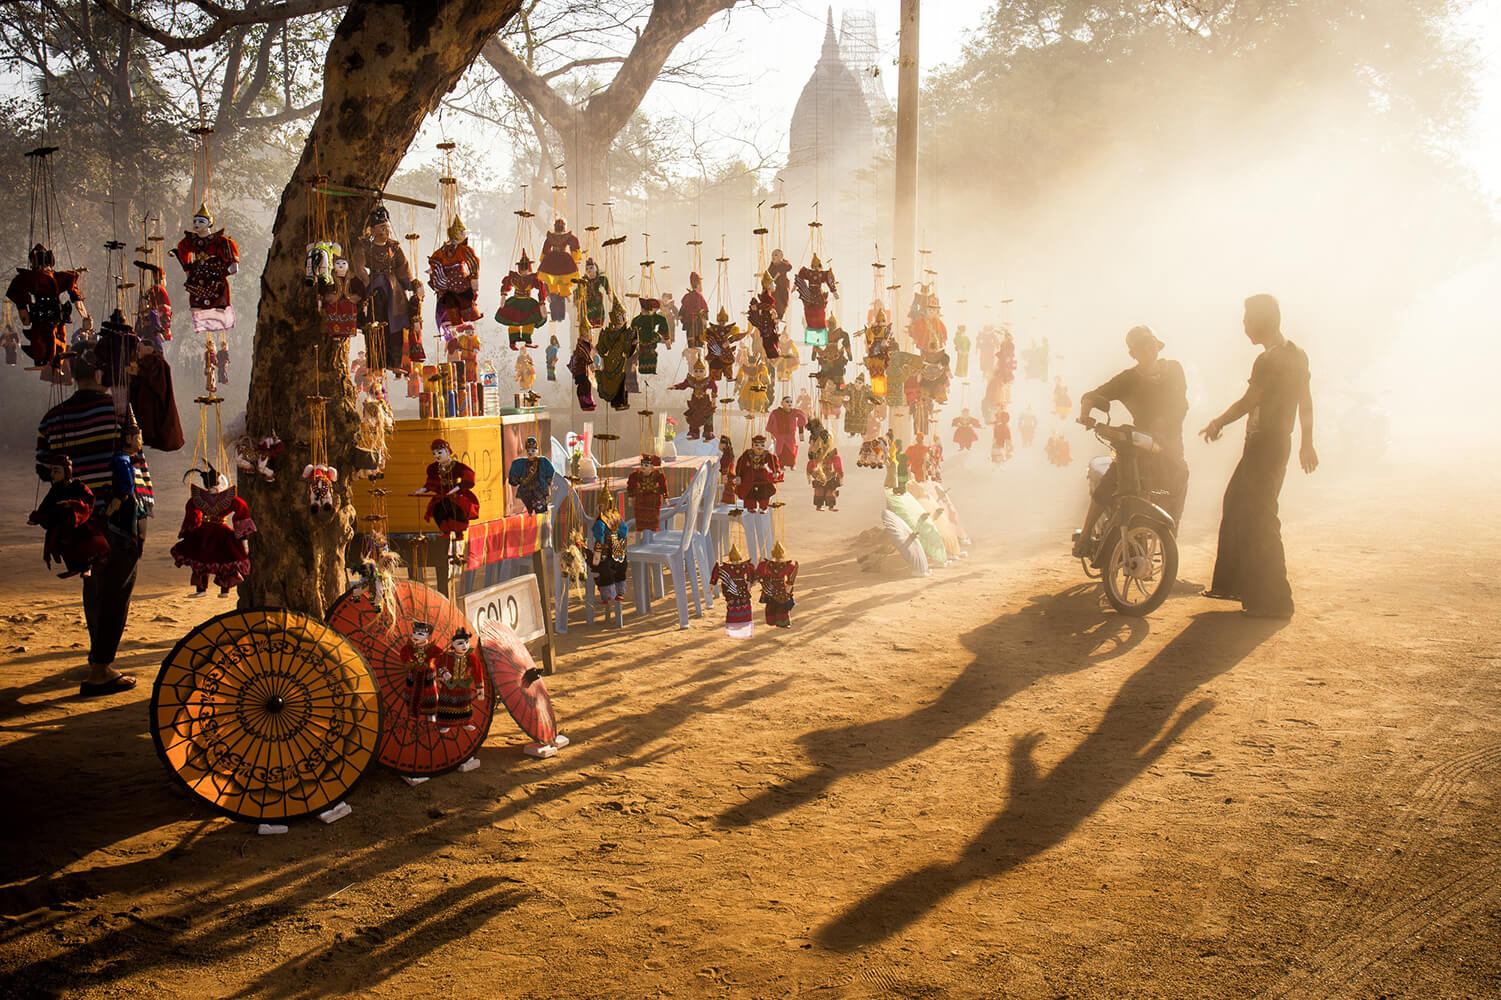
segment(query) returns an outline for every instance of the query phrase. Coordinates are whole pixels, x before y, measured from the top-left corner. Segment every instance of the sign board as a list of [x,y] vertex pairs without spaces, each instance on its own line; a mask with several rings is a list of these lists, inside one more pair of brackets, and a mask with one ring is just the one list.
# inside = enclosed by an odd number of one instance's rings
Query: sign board
[[524,644],[545,637],[547,632],[538,580],[535,575],[525,575],[464,595],[463,608],[466,617],[476,630],[482,629],[487,622],[497,621],[510,627]]

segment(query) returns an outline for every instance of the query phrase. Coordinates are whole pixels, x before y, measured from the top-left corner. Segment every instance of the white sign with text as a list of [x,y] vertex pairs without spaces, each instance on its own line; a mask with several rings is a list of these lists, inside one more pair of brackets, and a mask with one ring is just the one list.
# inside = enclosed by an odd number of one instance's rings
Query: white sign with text
[[465,595],[463,599],[465,616],[478,632],[487,622],[495,621],[508,625],[524,644],[544,636],[546,632],[538,581],[534,575],[526,575]]

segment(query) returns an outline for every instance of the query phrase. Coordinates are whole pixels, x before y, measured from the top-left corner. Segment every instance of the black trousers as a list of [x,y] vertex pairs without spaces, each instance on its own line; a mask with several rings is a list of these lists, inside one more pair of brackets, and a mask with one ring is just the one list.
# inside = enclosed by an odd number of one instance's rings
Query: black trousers
[[1294,607],[1286,570],[1284,549],[1280,534],[1278,502],[1291,450],[1291,435],[1259,434],[1247,438],[1242,458],[1231,477],[1225,493],[1212,586],[1213,591],[1239,598],[1245,610],[1258,614],[1292,616]]
[[114,661],[127,618],[136,579],[140,550],[128,546],[125,550],[114,547],[104,561],[96,566],[83,584],[83,605],[90,638],[89,663],[107,665]]

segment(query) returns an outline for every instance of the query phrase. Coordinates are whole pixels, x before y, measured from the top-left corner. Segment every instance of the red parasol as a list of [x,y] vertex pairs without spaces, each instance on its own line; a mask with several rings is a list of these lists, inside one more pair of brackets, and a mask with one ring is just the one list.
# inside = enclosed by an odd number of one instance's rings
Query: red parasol
[[398,579],[391,584],[387,613],[359,587],[341,596],[328,611],[328,623],[362,652],[377,678],[384,713],[378,759],[383,764],[408,777],[427,777],[451,771],[472,757],[487,737],[494,713],[494,685],[486,685],[484,696],[473,701],[472,730],[458,724],[441,733],[441,724],[413,715],[408,680],[411,664],[402,659],[402,651],[410,639],[412,622],[426,622],[432,627],[431,646],[436,649],[446,649],[456,631],[468,627],[461,611],[439,592],[416,581]]
[[525,734],[540,743],[552,743],[557,737],[557,729],[549,692],[531,655],[510,627],[500,622],[490,621],[481,630],[481,653],[490,673],[492,684],[512,717]]

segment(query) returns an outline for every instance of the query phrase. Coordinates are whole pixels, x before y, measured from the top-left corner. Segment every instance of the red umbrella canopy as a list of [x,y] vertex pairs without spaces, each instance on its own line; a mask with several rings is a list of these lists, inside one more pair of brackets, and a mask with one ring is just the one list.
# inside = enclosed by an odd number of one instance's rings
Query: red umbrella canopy
[[414,662],[403,657],[416,621],[431,626],[430,649],[447,650],[455,633],[468,627],[461,611],[441,593],[417,581],[395,580],[386,611],[360,587],[345,593],[328,611],[328,623],[363,653],[376,677],[384,712],[378,758],[381,763],[409,777],[426,777],[448,772],[471,758],[486,739],[494,715],[494,685],[485,685],[484,695],[473,699],[471,717],[464,723],[435,722],[414,712],[412,685]]
[[557,737],[557,727],[549,693],[532,656],[510,627],[500,622],[490,621],[481,629],[481,652],[489,671],[493,687],[522,731],[539,743],[549,743]]
[[381,730],[381,707],[375,677],[357,647],[322,622],[285,610],[264,608],[230,612],[205,621],[184,637],[164,660],[151,694],[150,729],[157,752],[174,776],[195,796],[234,818],[256,822],[285,820],[323,811],[340,801],[373,761]]

